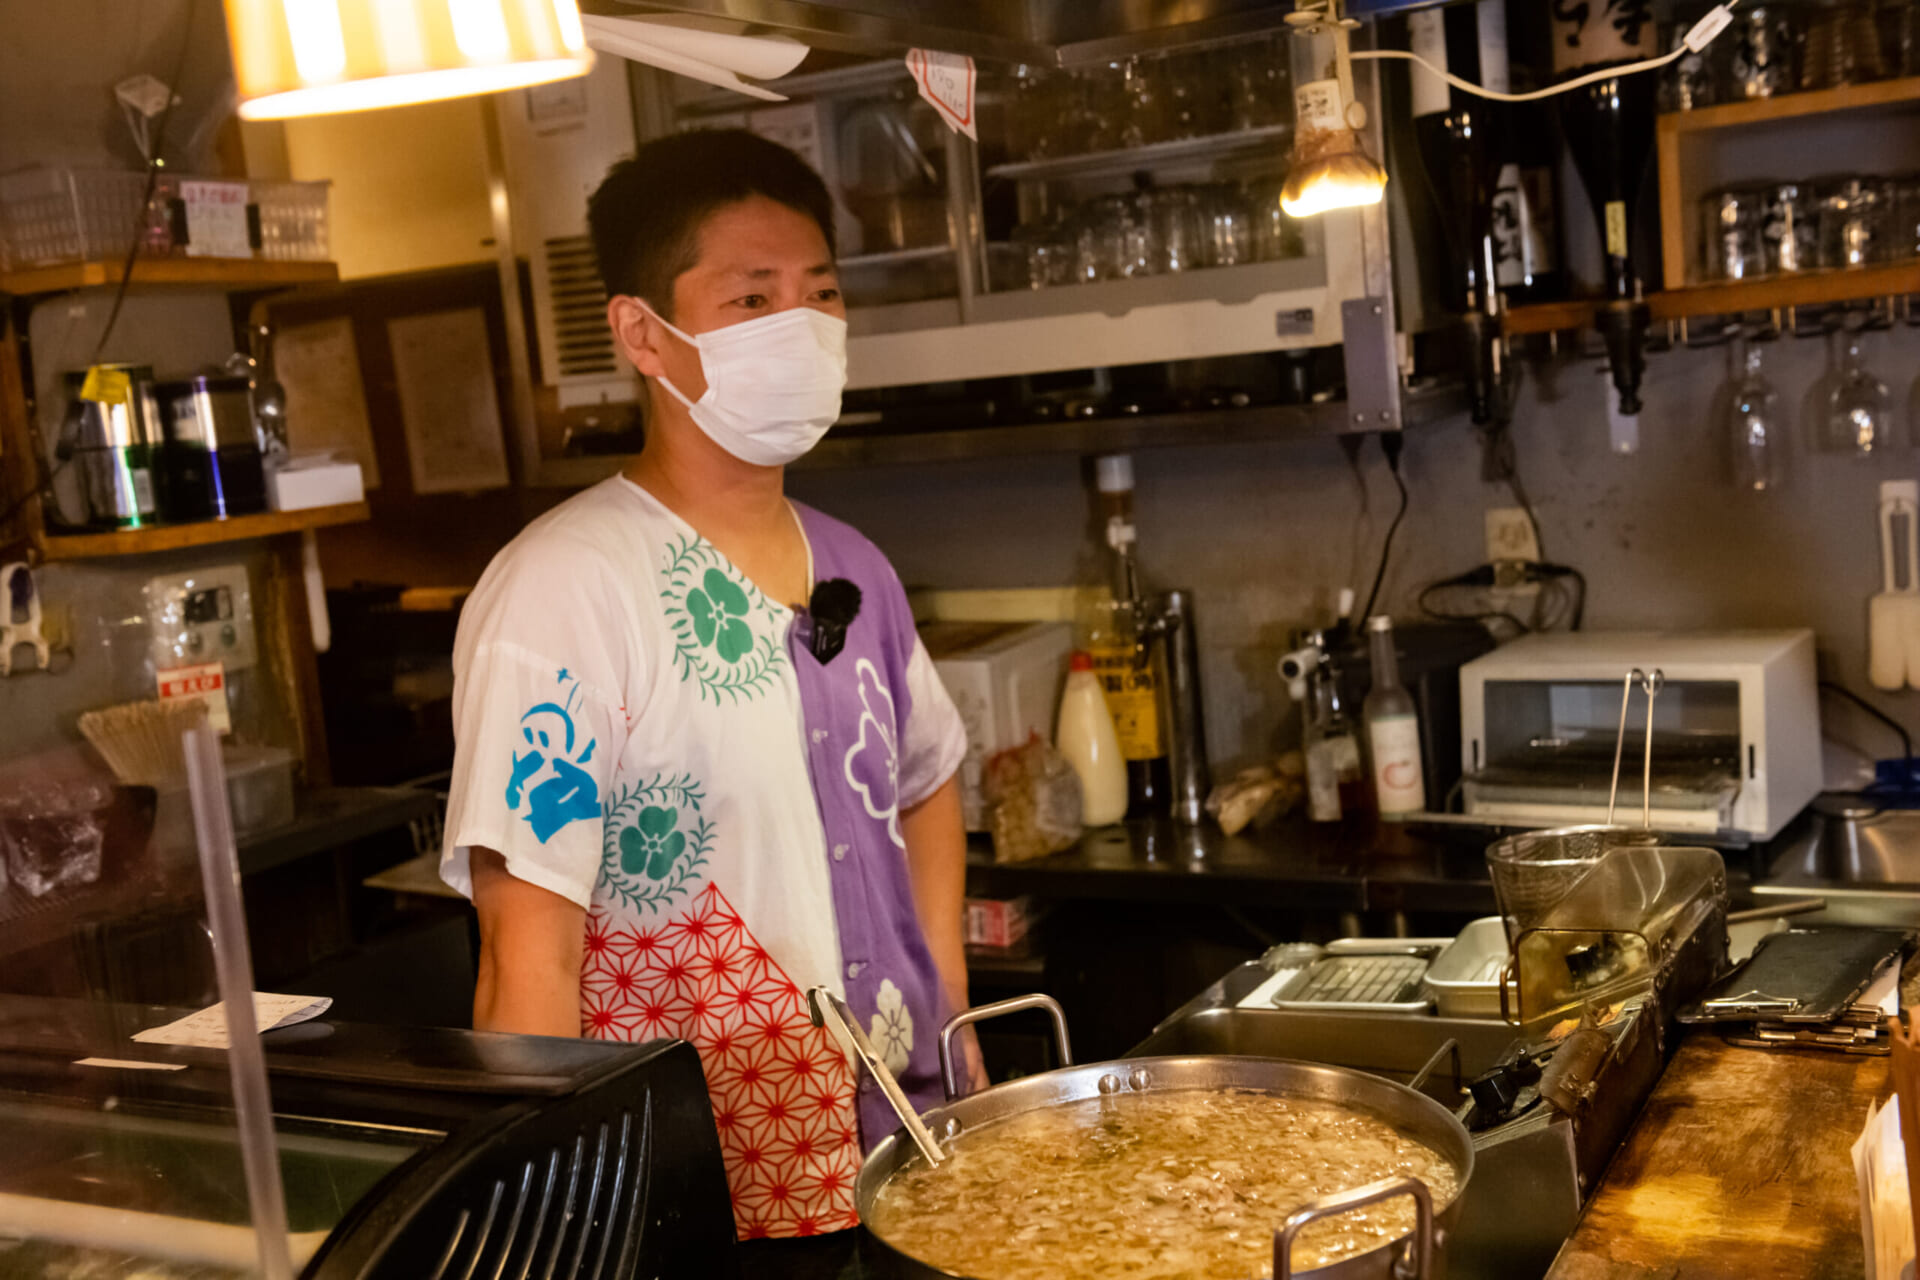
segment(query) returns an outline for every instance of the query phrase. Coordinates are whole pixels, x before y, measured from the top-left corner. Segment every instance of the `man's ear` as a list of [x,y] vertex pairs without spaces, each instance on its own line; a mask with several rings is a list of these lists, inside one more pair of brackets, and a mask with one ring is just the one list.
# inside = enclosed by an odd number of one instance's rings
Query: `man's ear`
[[660,345],[672,339],[664,327],[638,299],[627,295],[615,295],[608,303],[607,320],[619,349],[644,376],[661,377],[665,369]]

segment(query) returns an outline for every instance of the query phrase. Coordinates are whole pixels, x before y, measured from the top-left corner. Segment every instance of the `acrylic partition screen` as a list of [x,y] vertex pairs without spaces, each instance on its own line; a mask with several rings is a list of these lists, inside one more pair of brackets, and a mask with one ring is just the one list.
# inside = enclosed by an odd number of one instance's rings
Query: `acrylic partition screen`
[[286,1223],[280,1165],[295,1156],[275,1148],[259,1039],[248,1016],[231,1028],[217,1011],[199,1027],[154,1033],[236,991],[244,1014],[251,989],[220,748],[210,729],[128,723],[112,769],[91,747],[60,748],[0,762],[0,1135],[0,1275],[118,1278],[291,1276],[333,1223]]

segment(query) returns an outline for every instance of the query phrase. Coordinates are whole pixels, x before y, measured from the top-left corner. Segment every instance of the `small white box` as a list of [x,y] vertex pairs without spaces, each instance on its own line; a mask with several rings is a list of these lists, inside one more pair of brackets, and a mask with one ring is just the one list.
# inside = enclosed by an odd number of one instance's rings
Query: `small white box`
[[365,500],[365,489],[361,468],[357,463],[337,461],[330,456],[297,456],[268,471],[269,497],[273,510],[288,511],[355,503]]
[[968,749],[961,768],[963,813],[968,830],[986,830],[981,786],[986,759],[995,753],[1024,743],[1031,734],[1052,741],[1067,664],[1073,641],[1073,628],[1066,623],[985,623],[937,622],[923,624],[919,632],[947,689],[957,705],[966,728]]

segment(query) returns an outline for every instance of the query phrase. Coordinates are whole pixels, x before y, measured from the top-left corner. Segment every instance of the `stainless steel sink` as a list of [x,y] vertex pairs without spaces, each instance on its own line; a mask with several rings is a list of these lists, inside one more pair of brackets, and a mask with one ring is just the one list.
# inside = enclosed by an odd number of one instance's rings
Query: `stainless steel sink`
[[1920,810],[1882,809],[1855,795],[1828,794],[1819,796],[1796,823],[1770,871],[1770,879],[1799,879],[1861,884],[1902,884],[1920,886]]
[[1860,796],[1831,792],[1817,798],[1784,832],[1765,875],[1754,883],[1752,891],[1758,900],[1820,896],[1828,901],[1826,911],[1797,922],[1906,927],[1920,926],[1920,810],[1879,809]]
[[[1211,1008],[1173,1017],[1131,1052],[1139,1056],[1238,1055],[1285,1058],[1343,1065],[1406,1082],[1451,1038],[1460,1045],[1462,1078],[1467,1080],[1491,1068],[1518,1039],[1518,1031],[1500,1022],[1394,1015]],[[1456,1105],[1450,1061],[1434,1071],[1432,1092],[1450,1106]]]

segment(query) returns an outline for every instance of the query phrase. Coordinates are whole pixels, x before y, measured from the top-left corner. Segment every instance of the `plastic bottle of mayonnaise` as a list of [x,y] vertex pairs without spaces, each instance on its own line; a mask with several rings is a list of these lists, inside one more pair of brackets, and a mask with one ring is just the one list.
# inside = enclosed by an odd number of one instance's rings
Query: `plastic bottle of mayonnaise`
[[1122,820],[1129,804],[1126,765],[1101,683],[1095,673],[1090,655],[1082,651],[1073,652],[1057,722],[1056,747],[1077,773],[1082,783],[1084,824],[1090,827],[1108,825]]

